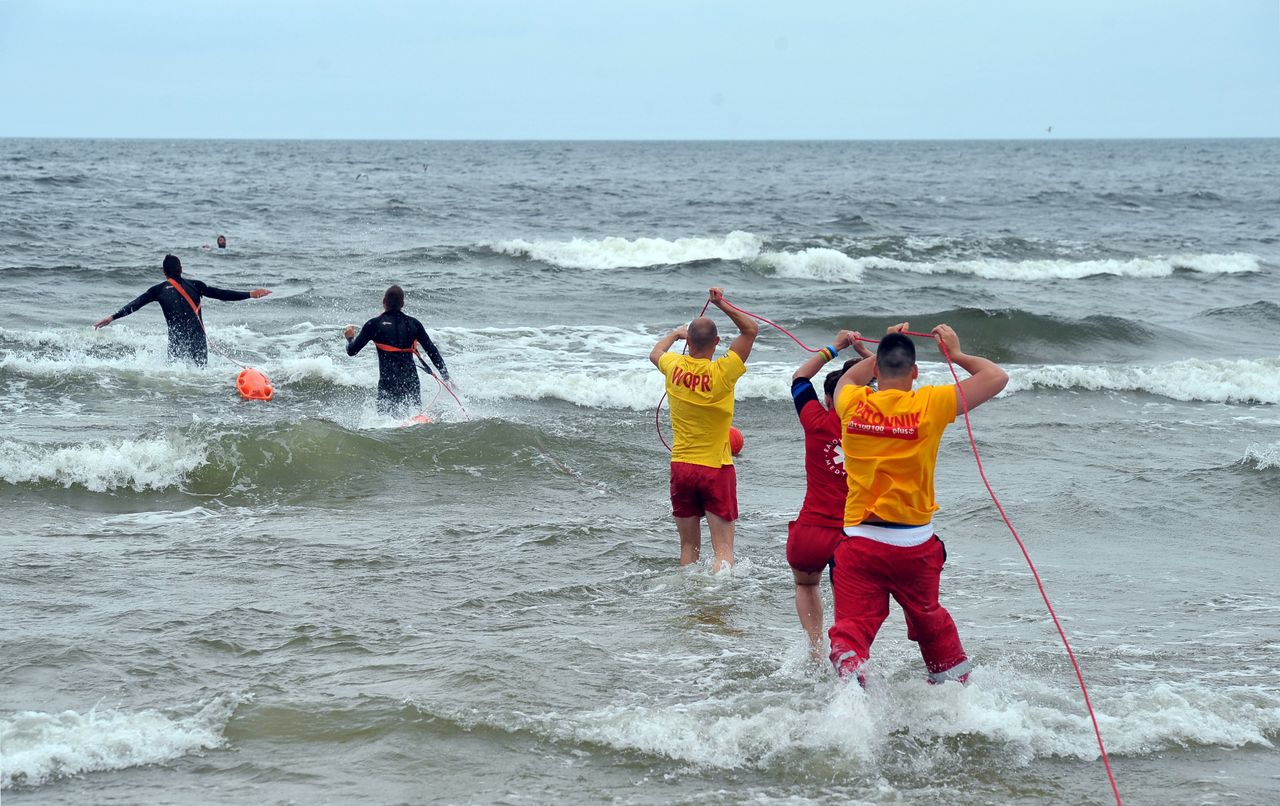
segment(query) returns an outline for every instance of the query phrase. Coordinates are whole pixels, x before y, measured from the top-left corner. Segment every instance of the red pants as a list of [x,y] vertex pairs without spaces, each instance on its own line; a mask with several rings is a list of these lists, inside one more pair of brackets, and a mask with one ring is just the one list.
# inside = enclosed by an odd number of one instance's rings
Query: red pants
[[[926,667],[936,681],[951,679],[968,670],[967,659],[951,616],[938,602],[939,580],[945,557],[943,543],[935,536],[921,545],[910,547],[897,547],[861,537],[846,537],[836,548],[832,579],[836,619],[829,631],[832,661],[843,676],[851,673],[870,657],[870,647],[889,612],[889,596],[893,597],[904,612],[908,638],[918,643]],[[951,670],[956,675],[942,675]]]
[[736,494],[736,471],[732,463],[715,468],[685,462],[672,462],[670,466],[670,493],[674,517],[701,517],[710,512],[727,521],[736,521],[739,515]]
[[813,573],[823,570],[832,562],[836,545],[844,538],[842,527],[811,524],[804,524],[792,520],[788,525],[788,538],[786,546],[786,556],[788,564],[797,571]]

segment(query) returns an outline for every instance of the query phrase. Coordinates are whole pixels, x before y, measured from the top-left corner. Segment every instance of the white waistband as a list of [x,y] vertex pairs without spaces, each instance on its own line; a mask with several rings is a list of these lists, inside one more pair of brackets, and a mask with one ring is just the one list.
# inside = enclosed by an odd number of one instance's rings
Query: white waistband
[[889,527],[866,523],[844,527],[844,535],[851,537],[861,537],[883,543],[900,547],[910,547],[919,545],[928,541],[935,533],[931,522],[920,526],[896,527]]

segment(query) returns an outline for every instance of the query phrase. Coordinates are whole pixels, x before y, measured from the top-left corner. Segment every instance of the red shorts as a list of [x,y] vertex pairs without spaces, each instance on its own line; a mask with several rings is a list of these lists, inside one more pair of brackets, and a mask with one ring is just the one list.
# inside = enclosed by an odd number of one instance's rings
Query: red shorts
[[788,564],[795,570],[803,572],[818,572],[833,562],[836,546],[844,536],[842,527],[800,523],[792,520],[788,527],[788,538],[786,546],[786,556]]
[[672,462],[670,466],[670,493],[674,517],[702,517],[707,511],[728,521],[736,521],[738,517],[736,493],[736,472],[732,464],[714,468],[701,465],[681,462]]

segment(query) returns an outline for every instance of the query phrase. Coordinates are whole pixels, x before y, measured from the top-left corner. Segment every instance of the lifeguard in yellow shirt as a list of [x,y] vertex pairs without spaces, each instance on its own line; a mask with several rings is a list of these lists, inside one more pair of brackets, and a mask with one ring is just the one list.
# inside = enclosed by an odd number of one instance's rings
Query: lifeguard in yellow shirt
[[[848,487],[844,518],[844,537],[836,547],[832,583],[836,619],[830,630],[831,659],[841,677],[863,679],[862,667],[869,657],[871,644],[888,613],[890,596],[903,608],[909,639],[918,643],[931,682],[966,681],[971,666],[951,615],[939,604],[940,575],[947,552],[934,530],[933,513],[939,508],[934,497],[934,473],[942,432],[963,410],[955,385],[913,387],[918,374],[915,350],[904,323],[890,328],[872,361],[859,362],[843,374],[835,389],[835,409],[840,419]],[[1008,375],[990,360],[963,353],[956,332],[944,323],[933,330],[953,362],[971,375],[959,383],[970,410],[986,402],[1006,387]],[[874,375],[878,389],[865,386]]]
[[[725,313],[740,331],[723,357],[712,360],[720,340],[715,322],[703,315],[663,337],[651,351],[650,360],[665,376],[673,435],[670,475],[672,510],[680,538],[680,564],[684,566],[699,561],[702,541],[701,520],[705,516],[709,527],[714,555],[713,572],[734,565],[735,524],[738,517],[735,470],[728,436],[734,412],[734,391],[737,380],[746,372],[745,364],[760,329],[754,320],[725,304],[723,288],[709,288],[709,302]],[[687,340],[688,355],[667,352],[679,339]]]

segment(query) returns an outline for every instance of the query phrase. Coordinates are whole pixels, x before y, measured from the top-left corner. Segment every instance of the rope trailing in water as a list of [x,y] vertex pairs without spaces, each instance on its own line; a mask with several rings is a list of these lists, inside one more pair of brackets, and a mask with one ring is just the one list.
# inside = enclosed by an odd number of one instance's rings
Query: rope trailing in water
[[1032,573],[1040,593],[1075,672],[1099,747],[1100,753],[1117,805],[1123,803],[1109,760],[1096,715],[1093,708],[1081,669],[1064,630],[1051,603],[1037,569],[1023,541],[1007,515],[985,473],[974,436],[969,413],[969,407],[955,367],[944,343],[936,338],[941,350],[948,363],[948,367],[956,383],[956,388],[960,396],[968,438],[979,474],[990,497],[1018,546]]
[[[987,477],[981,461],[971,423],[967,399],[950,355],[941,339],[933,334],[908,331],[902,331],[905,335],[933,340],[937,342],[955,382],[957,391],[960,397],[969,442],[981,480],[1001,517],[1012,535],[1032,573],[1040,593],[1075,672],[1098,744],[1101,756],[1117,805],[1121,806],[1122,801],[1087,688],[1082,671],[1059,619],[1051,603],[1037,569],[1024,543],[1005,511]],[[724,300],[727,306],[774,328],[791,338],[795,343],[808,352],[815,353],[820,350],[809,347],[787,329],[764,317],[743,309]],[[662,402],[666,397],[665,391],[655,414],[655,424],[657,425]],[[880,340],[863,337],[859,340],[865,343],[878,344]],[[670,451],[659,425],[657,434]],[[699,316],[705,314],[709,301]]]
[[415,345],[413,352],[422,370],[430,377],[455,400],[459,408],[468,420],[472,419],[470,414],[461,401],[448,384],[439,378],[430,368],[426,363],[422,356],[417,350]]

